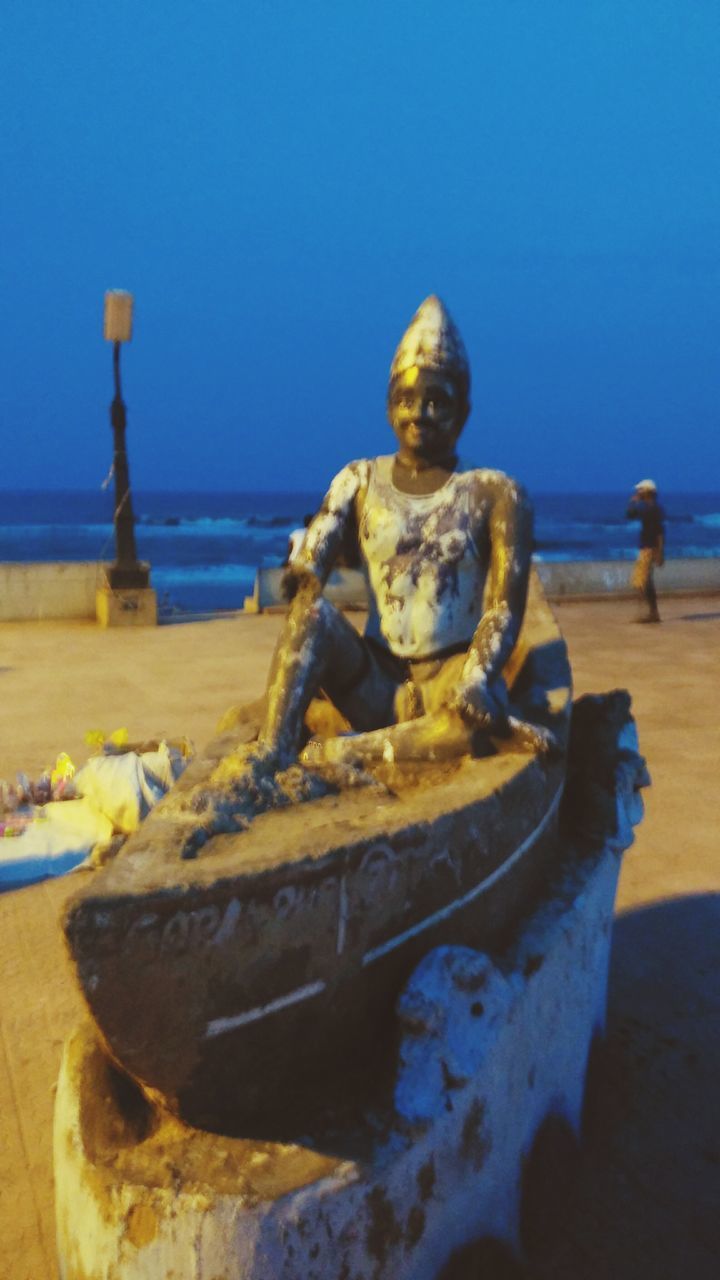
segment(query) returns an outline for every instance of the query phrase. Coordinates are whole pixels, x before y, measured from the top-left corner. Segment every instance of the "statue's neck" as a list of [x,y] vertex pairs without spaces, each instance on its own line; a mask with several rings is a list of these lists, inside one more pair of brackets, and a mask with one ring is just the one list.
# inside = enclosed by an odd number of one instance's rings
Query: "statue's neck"
[[412,461],[403,458],[397,453],[393,461],[392,480],[396,488],[402,492],[415,495],[429,494],[441,488],[457,468],[458,460],[456,454],[450,454],[443,458],[430,463]]

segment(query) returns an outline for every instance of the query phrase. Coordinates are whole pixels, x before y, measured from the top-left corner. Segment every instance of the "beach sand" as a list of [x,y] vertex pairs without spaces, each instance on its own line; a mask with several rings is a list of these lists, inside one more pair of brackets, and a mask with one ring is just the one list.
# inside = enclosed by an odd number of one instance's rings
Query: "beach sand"
[[[619,890],[610,989],[607,1049],[591,1090],[590,1127],[559,1229],[535,1241],[534,1280],[711,1280],[720,1272],[720,882],[716,814],[720,727],[720,598],[661,600],[664,623],[659,627],[631,625],[632,603],[614,600],[562,605],[556,610],[570,649],[577,695],[628,687],[653,782],[646,796],[647,815],[625,860]],[[102,631],[90,623],[4,623],[0,629],[0,778],[12,779],[19,768],[35,778],[63,750],[79,765],[87,757],[86,730],[127,728],[131,739],[184,735],[202,745],[229,704],[258,697],[282,620],[276,616],[241,616],[149,629]],[[63,953],[56,917],[76,881],[71,876],[0,896],[0,1124],[0,1275],[5,1280],[52,1280],[56,1276],[51,1153],[53,1097],[63,1039],[80,1014],[80,1000]]]

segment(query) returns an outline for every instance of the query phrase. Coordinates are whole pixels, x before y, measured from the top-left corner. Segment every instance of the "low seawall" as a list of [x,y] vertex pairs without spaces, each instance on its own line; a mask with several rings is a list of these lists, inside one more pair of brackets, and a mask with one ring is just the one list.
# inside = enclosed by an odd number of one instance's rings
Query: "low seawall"
[[[0,621],[67,619],[96,619],[96,589],[103,583],[108,565],[100,562],[0,562]],[[630,583],[632,561],[568,561],[564,562],[536,562],[535,567],[549,601],[631,597],[633,593]],[[702,559],[681,558],[669,560],[655,576],[659,596],[684,595],[702,596],[720,594],[720,556]],[[367,605],[365,580],[360,570],[340,569],[331,574],[324,592],[331,602],[344,609],[365,609]],[[253,595],[245,600],[245,611],[252,612],[286,608],[280,588],[283,568],[265,567],[257,571]]]
[[[598,561],[535,562],[535,566],[549,600],[574,599],[596,599],[604,596],[631,597],[635,594],[630,584],[630,579],[634,561]],[[667,560],[663,568],[656,571],[655,582],[659,596],[676,595],[699,595],[720,593],[720,557],[705,558],[680,558]]]
[[6,562],[0,564],[0,621],[46,620],[53,619],[94,619],[96,615],[96,590],[104,582],[107,565],[99,562],[38,562],[34,563]]
[[[633,561],[577,561],[549,562],[535,561],[535,567],[547,597],[550,601],[632,597],[634,593],[630,581]],[[720,594],[720,557],[702,559],[682,558],[668,560],[655,579],[659,596],[674,595],[705,595]],[[325,594],[333,603],[342,608],[363,609],[368,605],[364,575],[359,570],[341,569],[332,572],[325,589]],[[281,592],[281,580],[284,570],[280,568],[262,568],[257,572],[254,594],[246,600],[246,611],[255,612],[286,607]]]

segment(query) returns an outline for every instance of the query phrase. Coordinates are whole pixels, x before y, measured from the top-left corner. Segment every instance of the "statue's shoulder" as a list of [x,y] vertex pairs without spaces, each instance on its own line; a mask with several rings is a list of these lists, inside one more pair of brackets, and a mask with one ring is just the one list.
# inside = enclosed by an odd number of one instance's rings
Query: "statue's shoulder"
[[350,496],[360,488],[366,487],[374,459],[356,459],[346,464],[334,477],[331,483],[330,490],[336,493],[345,492]]
[[503,490],[514,488],[519,491],[521,487],[514,478],[499,470],[485,467],[478,467],[467,463],[464,459],[460,459],[457,470],[458,474],[490,489]]
[[470,488],[483,500],[500,501],[520,506],[526,506],[530,503],[525,489],[515,478],[497,469],[468,466],[461,461],[458,471]]

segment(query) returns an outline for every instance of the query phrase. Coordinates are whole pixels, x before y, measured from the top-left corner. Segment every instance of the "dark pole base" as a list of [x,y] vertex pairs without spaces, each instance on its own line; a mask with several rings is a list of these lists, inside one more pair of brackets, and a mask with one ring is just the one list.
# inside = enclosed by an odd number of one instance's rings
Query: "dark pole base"
[[107,571],[107,579],[109,587],[113,590],[130,589],[143,589],[149,587],[149,580],[150,566],[139,562],[134,565],[124,565],[116,564],[109,567]]

